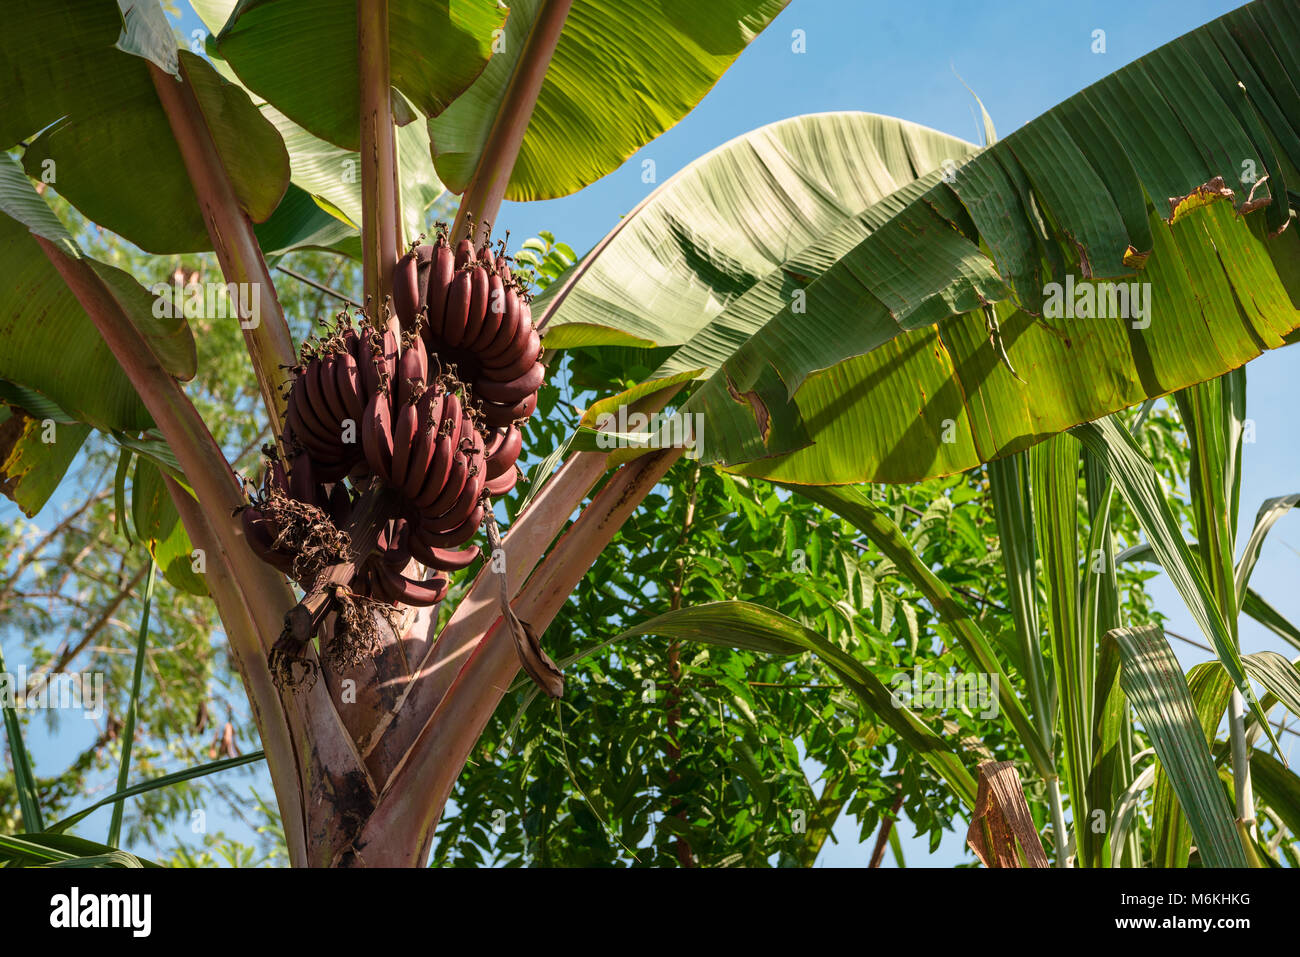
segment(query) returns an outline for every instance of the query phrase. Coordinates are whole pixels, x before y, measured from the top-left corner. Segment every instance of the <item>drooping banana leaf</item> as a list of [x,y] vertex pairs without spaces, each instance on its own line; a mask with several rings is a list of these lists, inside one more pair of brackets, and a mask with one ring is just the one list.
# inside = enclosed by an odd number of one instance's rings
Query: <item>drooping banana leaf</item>
[[842,112],[807,115],[771,124],[736,139],[699,158],[648,196],[591,252],[534,301],[533,314],[545,321],[547,348],[614,344],[682,347],[660,372],[665,375],[693,368],[711,372],[812,277],[825,272],[880,221],[881,213],[862,223],[863,214],[918,179],[975,153],[976,146],[918,125],[865,113]]
[[[812,269],[798,246],[769,296],[734,294],[705,314],[695,306],[699,289],[733,267],[732,235],[781,241],[783,222],[770,229],[737,198],[741,186],[723,176],[696,216],[728,224],[707,244],[663,221],[659,255],[637,263],[665,291],[629,310],[584,308],[581,292],[597,290],[617,233],[552,288],[547,344],[601,341],[681,346],[661,372],[704,365],[711,371],[682,410],[705,414],[705,458],[741,473],[800,483],[900,482],[953,472],[1022,448],[1063,429],[1221,374],[1278,345],[1300,326],[1300,240],[1290,223],[1287,184],[1300,183],[1300,9],[1282,0],[1259,0],[1176,40],[1090,87],[968,160],[860,211],[858,236],[821,243],[825,258]],[[846,166],[861,156],[856,140],[830,141]],[[620,272],[617,254],[605,279]]]
[[924,724],[911,710],[893,700],[890,691],[858,660],[832,642],[790,618],[768,608],[741,601],[728,601],[703,604],[671,611],[629,629],[613,640],[619,641],[640,635],[655,635],[783,655],[798,655],[810,651],[836,672],[848,688],[877,720],[891,728],[939,774],[969,809],[974,806],[976,795],[975,781],[949,743]]

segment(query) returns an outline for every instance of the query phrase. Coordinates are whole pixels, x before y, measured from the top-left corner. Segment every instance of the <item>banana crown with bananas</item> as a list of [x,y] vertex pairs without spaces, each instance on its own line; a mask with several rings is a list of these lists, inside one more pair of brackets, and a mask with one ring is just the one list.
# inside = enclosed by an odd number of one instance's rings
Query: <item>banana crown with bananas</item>
[[[523,423],[534,412],[545,371],[526,289],[512,273],[503,243],[494,254],[489,235],[477,249],[469,238],[452,247],[441,223],[433,244],[414,244],[395,266],[391,303],[398,322],[390,325],[388,308],[379,309],[380,321],[342,313],[321,339],[305,344],[288,393],[284,459],[271,447],[262,490],[240,514],[248,543],[264,560],[305,584],[321,568],[314,556],[346,554],[346,527],[362,494],[378,479],[388,492],[375,547],[358,565],[348,587],[352,593],[389,604],[434,605],[446,596],[450,572],[470,565],[480,555],[478,545],[466,545],[476,535],[492,497],[507,494],[517,482]],[[425,580],[406,575],[412,560],[434,573]]]

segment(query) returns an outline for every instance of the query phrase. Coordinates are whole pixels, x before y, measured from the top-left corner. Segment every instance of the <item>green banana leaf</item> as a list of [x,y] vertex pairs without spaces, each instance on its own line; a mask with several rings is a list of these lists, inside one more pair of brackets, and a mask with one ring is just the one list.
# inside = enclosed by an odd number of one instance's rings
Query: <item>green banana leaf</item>
[[[785,295],[731,298],[707,317],[694,312],[702,329],[661,372],[704,365],[713,371],[681,410],[706,415],[705,459],[746,475],[807,484],[908,481],[953,472],[1023,448],[1066,428],[1216,376],[1280,345],[1300,324],[1300,240],[1289,222],[1287,183],[1300,182],[1300,9],[1281,0],[1258,0],[1161,48],[1090,87],[955,168],[921,181],[863,211],[859,237],[813,268],[796,268],[808,258],[794,245]],[[733,267],[732,234],[783,240],[735,197],[755,181],[721,184],[699,216],[728,223],[717,243],[668,246],[638,263],[645,289],[659,282],[660,295],[642,298],[633,322],[613,308],[601,319],[576,305],[575,292],[553,294],[555,346],[564,346],[563,323],[601,326],[583,335],[645,346],[677,343],[697,289]],[[1110,314],[1110,292],[1100,281],[1137,283],[1137,305],[1126,317],[1098,318],[1097,293]],[[572,284],[593,289],[612,238],[572,271]],[[855,160],[856,141],[828,142],[845,166]]]
[[[250,90],[250,96],[281,135],[289,156],[291,186],[270,220],[255,229],[266,257],[271,258],[297,248],[331,249],[342,239],[357,236],[362,213],[359,153],[343,149],[312,134]],[[425,214],[444,191],[433,166],[427,129],[412,112],[411,119],[396,130],[403,227],[411,239],[426,229]],[[193,6],[210,33],[218,33],[237,5],[237,0],[202,0]],[[217,71],[228,80],[243,87],[243,83],[212,42],[207,50]],[[400,94],[394,92],[394,101],[413,111]]]
[[131,516],[136,536],[146,544],[167,581],[190,594],[204,596],[209,593],[203,577],[194,570],[193,546],[163,480],[162,470],[152,461],[140,455],[137,459],[132,483]]
[[[694,108],[753,39],[783,10],[789,0],[646,0],[631,5],[621,0],[581,0],[572,4],[550,62],[506,192],[506,199],[526,201],[566,196],[613,171],[641,147],[663,133]],[[491,129],[508,105],[506,94],[510,80],[524,61],[528,36],[546,0],[512,0],[501,46],[477,81],[429,125],[438,172],[453,192],[463,192],[479,163]]]
[[85,256],[13,159],[6,155],[0,158],[0,258],[5,265],[7,281],[0,295],[0,335],[7,345],[0,352],[0,397],[11,406],[23,408],[39,425],[48,418],[56,423],[54,448],[38,452],[32,442],[43,439],[43,429],[27,428],[20,442],[8,448],[0,488],[13,495],[25,510],[38,510],[73,457],[85,439],[85,424],[119,437],[152,428],[153,422],[115,357],[37,240],[47,243],[54,256],[83,261],[144,336],[160,365],[178,379],[192,379],[197,363],[194,337],[182,316],[155,316],[153,296],[126,273]]
[[[229,15],[215,38],[215,49],[239,77],[244,86],[260,95],[308,132],[346,150],[359,151],[360,118],[356,3],[352,0],[241,0],[232,11],[225,0],[195,0],[193,7],[209,26]],[[480,75],[492,54],[494,40],[506,17],[506,8],[492,0],[391,0],[388,7],[391,82],[425,117],[438,115]]]
[[6,13],[5,28],[0,37],[0,72],[7,80],[0,92],[0,140],[7,149],[32,136],[22,156],[27,172],[57,189],[91,220],[124,236],[149,253],[202,251],[213,247],[170,126],[151,79],[148,61],[174,77],[185,71],[243,209],[255,223],[267,219],[279,204],[288,182],[288,158],[278,133],[258,112],[242,89],[224,81],[205,60],[187,51],[177,52],[172,32],[156,0],[122,0],[123,10],[108,0],[51,0],[37,4],[21,4]]
[[283,200],[268,220],[254,226],[254,232],[269,266],[285,253],[298,249],[328,249],[345,240],[354,239],[359,235],[357,229],[330,204],[323,202],[291,182]]
[[533,315],[545,323],[547,348],[618,344],[681,347],[658,375],[696,369],[710,374],[811,277],[824,272],[876,225],[862,214],[924,175],[972,155],[977,148],[961,140],[911,123],[866,113],[838,112],[796,117],[766,126],[729,142],[691,163],[647,197],[591,252],[534,300]]
[[[350,152],[312,135],[269,104],[264,104],[261,110],[282,135],[290,158],[292,182],[321,201],[321,206],[357,231],[362,220],[361,177],[359,153]],[[413,239],[422,232],[426,232],[425,213],[443,192],[430,159],[429,137],[424,124],[416,122],[397,128],[396,135],[402,203],[403,225],[408,238]]]

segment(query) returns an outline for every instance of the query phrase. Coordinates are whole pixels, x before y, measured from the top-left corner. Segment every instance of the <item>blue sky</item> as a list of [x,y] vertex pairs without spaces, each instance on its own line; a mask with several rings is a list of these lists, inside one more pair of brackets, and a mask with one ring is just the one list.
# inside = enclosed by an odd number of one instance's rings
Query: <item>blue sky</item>
[[[581,253],[592,246],[653,188],[641,181],[641,160],[654,159],[660,182],[703,153],[753,128],[803,113],[855,109],[901,117],[975,142],[981,138],[972,100],[956,74],[978,93],[1003,136],[1073,93],[1171,39],[1230,10],[1238,4],[1205,0],[1138,0],[1065,3],[1058,0],[1005,0],[981,4],[951,0],[912,0],[908,3],[849,0],[794,0],[690,115],[611,174],[570,198],[530,204],[506,204],[498,223],[518,239],[547,229]],[[1296,442],[1294,383],[1300,379],[1300,349],[1267,354],[1248,368],[1248,414],[1255,422],[1256,442],[1246,447],[1240,524],[1248,530],[1260,500],[1300,489],[1300,442]],[[1300,622],[1300,516],[1283,518],[1266,545],[1253,584],[1287,616]],[[948,866],[963,859],[963,835],[951,835],[932,858],[904,823],[904,847],[909,863]],[[855,822],[842,820],[836,830],[840,843],[823,853],[824,866],[861,866],[871,850],[858,845]],[[1153,583],[1157,604],[1171,619],[1170,628],[1200,638],[1176,593],[1162,578]],[[1288,649],[1251,622],[1242,629],[1244,651]],[[1204,659],[1202,652],[1174,643],[1184,667]],[[805,31],[806,53],[792,51],[792,31]],[[184,3],[183,32],[202,26]],[[1106,53],[1092,53],[1096,30],[1105,30]]]

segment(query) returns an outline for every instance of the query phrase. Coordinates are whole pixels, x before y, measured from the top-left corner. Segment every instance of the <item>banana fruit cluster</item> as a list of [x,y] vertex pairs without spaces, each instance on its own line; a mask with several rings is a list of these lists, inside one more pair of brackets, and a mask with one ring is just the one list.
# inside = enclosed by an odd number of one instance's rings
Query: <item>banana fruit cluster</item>
[[[273,454],[259,495],[239,513],[249,545],[267,562],[301,581],[312,576],[301,559],[308,528],[341,529],[349,523],[362,492],[376,479],[388,489],[376,548],[355,569],[348,591],[386,603],[429,607],[443,600],[450,584],[447,573],[469,566],[481,551],[470,543],[494,497],[506,494],[516,486],[523,423],[535,409],[545,370],[525,288],[511,273],[503,244],[495,255],[486,240],[477,251],[467,239],[452,250],[441,226],[434,245],[415,245],[396,265],[392,303],[402,329],[389,328],[384,309],[378,325],[362,315],[356,325],[346,312],[323,340],[305,345],[287,399],[285,442],[287,465]],[[412,559],[433,573],[427,579],[407,576]]]

